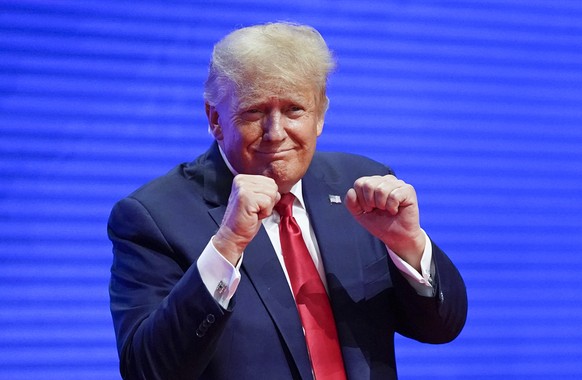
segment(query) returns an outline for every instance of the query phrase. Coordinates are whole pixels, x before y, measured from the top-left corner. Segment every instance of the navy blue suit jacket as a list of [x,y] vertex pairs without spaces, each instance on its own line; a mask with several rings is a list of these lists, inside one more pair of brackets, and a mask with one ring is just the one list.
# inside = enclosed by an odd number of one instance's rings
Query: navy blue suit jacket
[[[110,217],[108,229],[114,252],[110,285],[111,309],[117,338],[121,372],[125,379],[311,379],[312,374],[301,324],[291,292],[266,232],[262,228],[246,249],[241,271],[242,279],[227,311],[217,304],[202,282],[195,262],[218,227],[225,211],[233,178],[214,143],[210,150],[190,164],[182,164],[164,176],[149,183],[115,205]],[[329,194],[343,196],[360,176],[391,173],[389,168],[365,158],[346,154],[317,152],[303,180],[303,193],[307,209],[321,252],[347,374],[350,379],[395,379],[394,332],[423,342],[444,343],[456,338],[464,325],[467,309],[466,290],[458,271],[441,250],[433,243],[433,255],[437,273],[435,279],[436,297],[418,296],[391,261],[383,244],[360,226],[349,213],[344,205],[330,202]]]

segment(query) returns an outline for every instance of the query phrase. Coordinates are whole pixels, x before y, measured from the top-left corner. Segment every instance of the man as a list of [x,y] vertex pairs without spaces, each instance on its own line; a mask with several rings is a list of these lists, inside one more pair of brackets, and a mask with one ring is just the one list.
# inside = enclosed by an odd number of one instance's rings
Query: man
[[[235,31],[216,44],[210,66],[205,95],[209,129],[216,143],[194,162],[181,165],[120,201],[112,211],[108,230],[114,249],[110,293],[122,375],[126,379],[343,379],[396,378],[393,336],[395,332],[424,342],[443,343],[455,339],[464,325],[467,309],[466,290],[457,269],[420,228],[417,201],[413,187],[400,180],[386,166],[355,155],[315,152],[316,140],[322,132],[327,103],[326,80],[334,65],[331,53],[318,32],[307,26],[280,23],[252,26]],[[298,279],[297,271],[310,271],[309,280]],[[293,255],[301,251],[308,260],[299,261]]]

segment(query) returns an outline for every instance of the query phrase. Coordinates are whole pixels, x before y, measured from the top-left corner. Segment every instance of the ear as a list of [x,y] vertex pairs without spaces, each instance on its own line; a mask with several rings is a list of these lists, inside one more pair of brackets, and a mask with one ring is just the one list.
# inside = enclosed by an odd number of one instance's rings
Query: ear
[[215,106],[212,106],[206,102],[205,105],[205,109],[208,120],[209,126],[209,131],[214,137],[218,141],[222,140],[223,136],[222,134],[222,130],[219,124],[219,115],[217,111]]
[[322,134],[323,130],[324,122],[324,115],[322,115],[319,119],[317,123],[317,137],[318,137]]
[[325,115],[329,107],[329,99],[326,95],[325,98],[321,114],[320,113],[319,119],[317,125],[317,135],[318,137],[322,134],[323,130]]

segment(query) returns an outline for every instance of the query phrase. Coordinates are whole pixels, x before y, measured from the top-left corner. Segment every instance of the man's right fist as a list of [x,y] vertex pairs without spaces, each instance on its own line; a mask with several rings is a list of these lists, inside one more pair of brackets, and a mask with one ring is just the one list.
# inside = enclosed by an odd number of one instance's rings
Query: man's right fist
[[234,179],[226,211],[220,227],[213,239],[214,247],[230,262],[236,266],[244,250],[257,233],[263,219],[271,215],[274,207],[281,197],[278,191],[278,187],[273,179],[259,175],[250,175],[238,174]]

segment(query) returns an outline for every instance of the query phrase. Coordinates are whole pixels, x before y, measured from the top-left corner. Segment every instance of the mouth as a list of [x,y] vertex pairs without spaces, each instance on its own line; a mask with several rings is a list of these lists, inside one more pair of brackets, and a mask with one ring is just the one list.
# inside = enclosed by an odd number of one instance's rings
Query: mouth
[[286,149],[270,150],[257,150],[256,153],[260,155],[269,156],[273,157],[282,156],[294,150],[290,148]]

